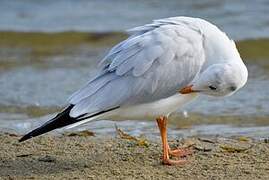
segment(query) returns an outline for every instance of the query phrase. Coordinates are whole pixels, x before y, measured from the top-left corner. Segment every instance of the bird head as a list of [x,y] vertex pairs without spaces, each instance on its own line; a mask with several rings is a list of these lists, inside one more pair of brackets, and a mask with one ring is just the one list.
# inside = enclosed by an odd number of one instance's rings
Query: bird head
[[245,66],[246,65],[239,63],[241,64],[215,64],[210,66],[204,71],[189,85],[181,89],[179,93],[184,94],[194,93],[194,92],[208,95],[213,96],[227,96],[231,95],[244,86],[247,80],[248,72]]

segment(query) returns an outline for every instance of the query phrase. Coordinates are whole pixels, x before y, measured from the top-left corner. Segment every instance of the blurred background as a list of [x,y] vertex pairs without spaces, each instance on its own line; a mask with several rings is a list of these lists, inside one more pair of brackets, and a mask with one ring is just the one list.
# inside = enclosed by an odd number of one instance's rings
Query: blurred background
[[[94,0],[90,1],[84,0],[38,0],[0,0],[0,131],[20,134],[24,133],[46,121],[67,104],[66,99],[89,79],[97,70],[96,65],[105,55],[112,46],[127,37],[125,30],[137,26],[149,23],[154,19],[176,16],[187,16],[200,17],[214,23],[235,40],[241,55],[248,67],[250,75],[247,85],[233,96],[223,99],[203,97],[171,115],[170,122],[171,136],[189,136],[202,134],[230,136],[235,135],[244,135],[259,138],[269,136],[269,38],[269,1],[265,0],[247,1],[235,0],[231,1],[225,0],[221,1],[205,0],[196,1],[160,0]],[[155,137],[158,133],[155,122],[151,120],[135,121],[116,122],[120,128],[134,135],[145,135],[149,137]],[[79,127],[74,131],[88,129],[102,135],[115,133],[114,122],[104,120]]]

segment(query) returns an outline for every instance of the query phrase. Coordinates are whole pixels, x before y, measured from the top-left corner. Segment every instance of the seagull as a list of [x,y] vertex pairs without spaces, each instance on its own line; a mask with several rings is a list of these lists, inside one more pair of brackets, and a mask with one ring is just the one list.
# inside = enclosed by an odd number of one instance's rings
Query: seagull
[[[190,153],[186,149],[180,148],[173,150],[170,149],[167,139],[167,123],[169,114],[173,112],[202,94],[212,96],[222,97],[231,95],[244,86],[247,81],[248,75],[247,69],[241,58],[234,42],[223,32],[216,26],[207,21],[200,18],[187,17],[179,16],[155,20],[151,23],[128,30],[130,36],[125,40],[114,46],[103,59],[100,63],[100,69],[96,76],[89,81],[69,98],[69,104],[65,109],[43,125],[23,136],[19,141],[21,142],[36,136],[43,134],[52,130],[66,126],[70,128],[95,120],[107,119],[116,120],[156,119],[160,132],[163,152],[162,159],[163,164],[170,165],[184,164],[186,160],[183,157]],[[177,156],[179,159],[172,159],[171,156]]]

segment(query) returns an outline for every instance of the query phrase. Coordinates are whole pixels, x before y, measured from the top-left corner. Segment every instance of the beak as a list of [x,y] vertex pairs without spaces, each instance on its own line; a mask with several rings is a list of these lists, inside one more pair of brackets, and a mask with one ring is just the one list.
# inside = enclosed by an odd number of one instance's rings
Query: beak
[[194,90],[192,89],[193,85],[188,85],[190,86],[187,86],[183,88],[179,91],[181,94],[191,94],[189,93],[200,92],[198,90]]

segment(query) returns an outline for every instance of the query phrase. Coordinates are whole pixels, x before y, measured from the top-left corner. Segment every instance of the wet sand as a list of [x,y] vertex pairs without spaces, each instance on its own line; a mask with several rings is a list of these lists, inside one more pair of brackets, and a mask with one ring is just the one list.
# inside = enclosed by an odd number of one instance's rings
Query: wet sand
[[0,179],[245,179],[269,179],[269,144],[268,140],[255,140],[244,137],[233,137],[229,138],[215,137],[195,137],[169,141],[172,147],[182,146],[192,148],[194,153],[192,156],[187,157],[188,162],[182,166],[165,166],[161,164],[161,146],[159,140],[151,141],[144,139],[133,138],[128,136],[118,137],[102,137],[94,136],[89,132],[85,132],[79,134],[75,133],[59,136],[47,135],[33,139],[23,143],[18,143],[19,136],[12,134],[0,134]]

